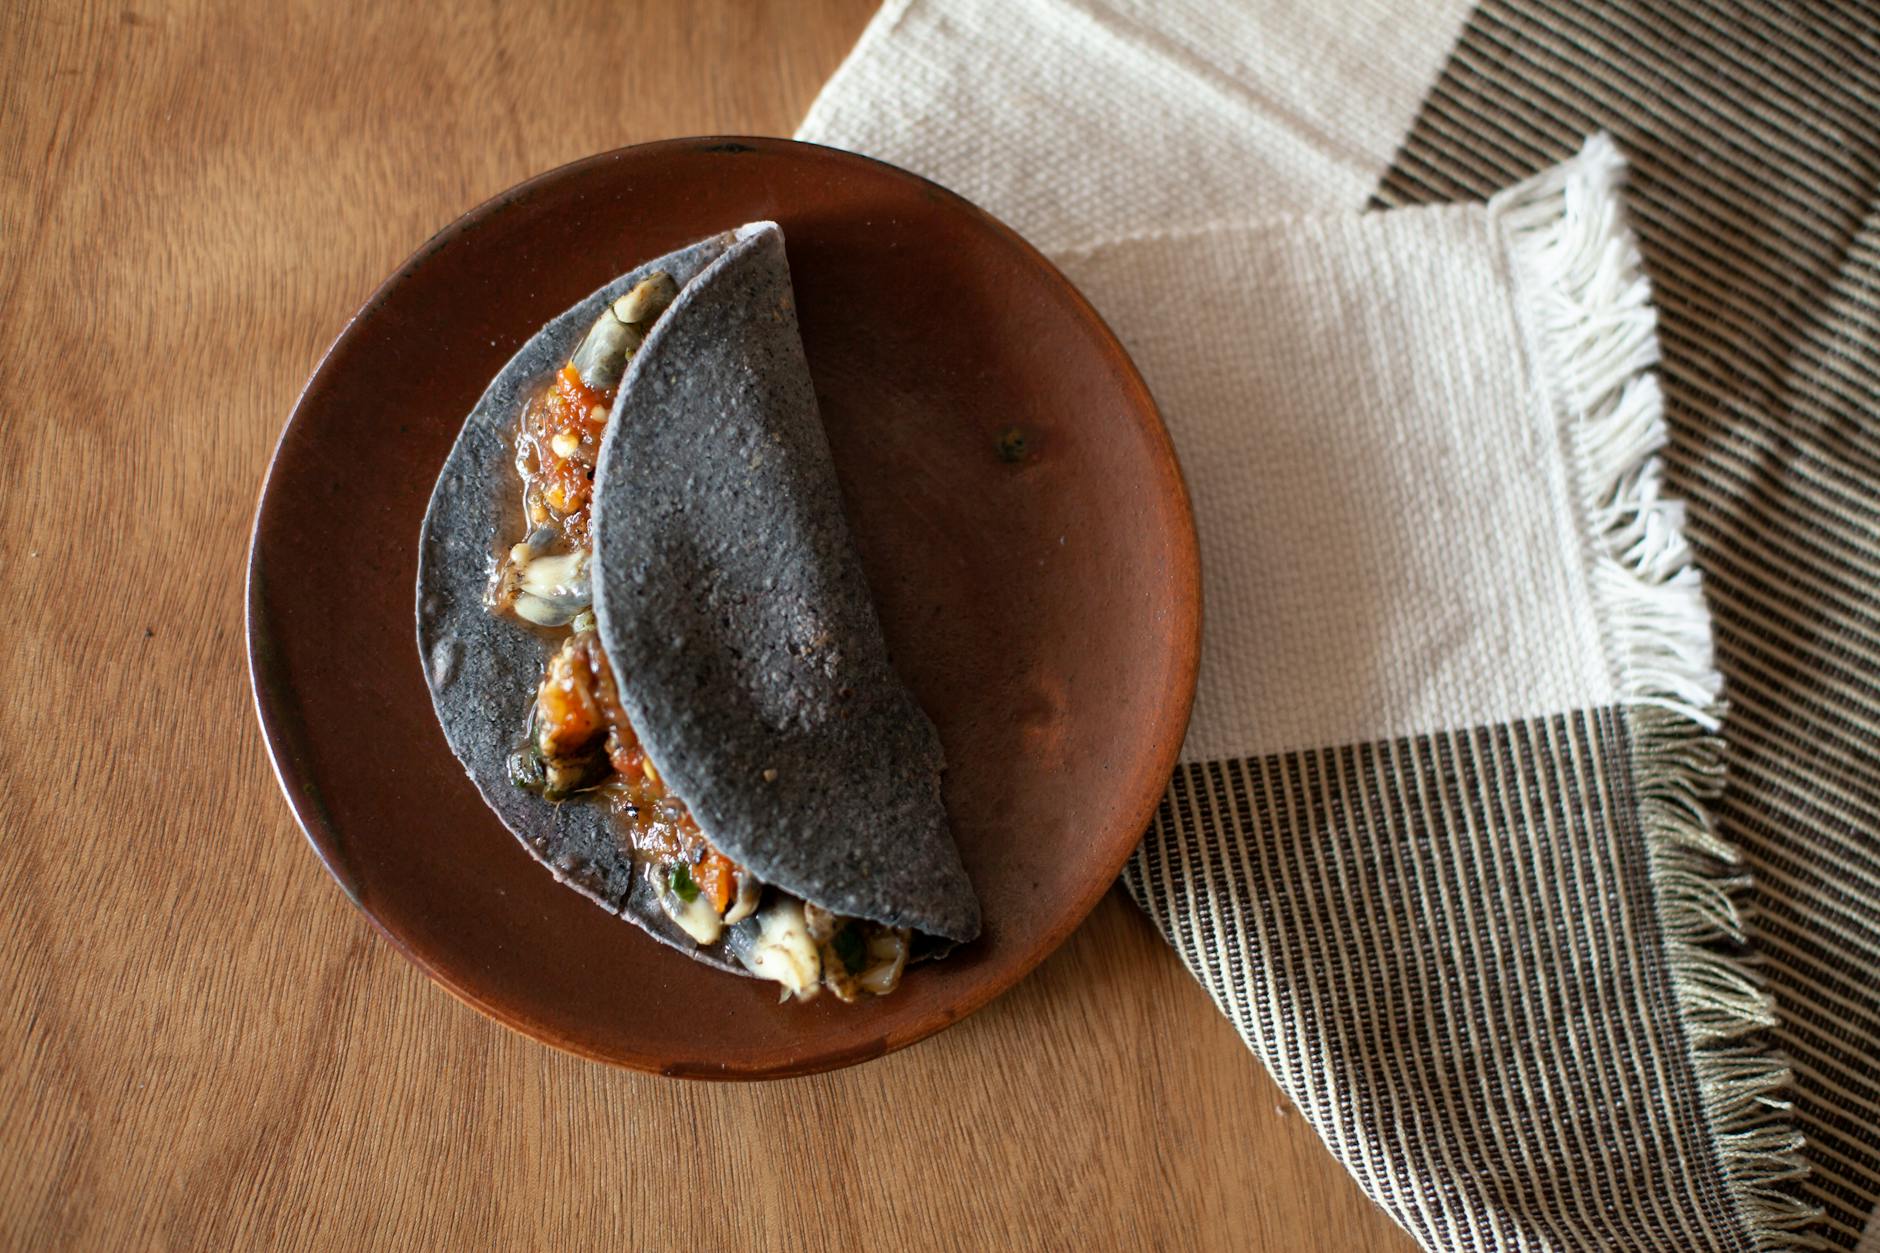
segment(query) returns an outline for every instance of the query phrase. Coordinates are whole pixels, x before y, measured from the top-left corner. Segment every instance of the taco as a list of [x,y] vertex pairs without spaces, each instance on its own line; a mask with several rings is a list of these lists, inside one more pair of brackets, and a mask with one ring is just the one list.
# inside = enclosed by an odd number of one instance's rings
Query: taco
[[435,708],[449,743],[482,795],[533,856],[566,885],[710,966],[775,981],[800,1000],[826,988],[844,1001],[892,992],[909,963],[977,937],[980,908],[954,844],[939,786],[944,763],[938,733],[893,669],[848,525],[797,326],[781,229],[757,222],[669,254],[616,279],[548,324],[509,361],[473,408],[443,468],[423,524],[418,580],[418,640]]

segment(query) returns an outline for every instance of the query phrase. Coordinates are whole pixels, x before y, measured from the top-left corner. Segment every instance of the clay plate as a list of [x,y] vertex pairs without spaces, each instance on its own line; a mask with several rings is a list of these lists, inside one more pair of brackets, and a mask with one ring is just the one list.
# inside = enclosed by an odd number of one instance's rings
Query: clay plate
[[[760,1078],[815,1072],[876,1057],[942,1029],[1010,987],[1067,937],[1111,884],[1148,823],[1174,763],[1193,698],[1199,638],[1198,562],[1192,522],[1178,467],[1151,398],[1120,345],[1069,282],[1013,232],[959,197],[909,173],[847,153],[774,139],[703,139],[640,145],[563,166],[487,202],[434,237],[364,304],[306,386],[274,455],[254,527],[246,593],[249,660],[259,715],[284,792],[316,852],[349,896],[400,950],[455,995],[507,1025],[564,1050],[644,1070],[691,1077]],[[858,543],[896,663],[940,728],[949,763],[946,801],[986,918],[983,939],[944,962],[913,969],[896,995],[862,1004],[778,1005],[773,985],[717,973],[670,950],[554,882],[492,816],[449,751],[430,709],[413,631],[416,540],[431,485],[464,416],[494,373],[536,328],[615,274],[713,232],[768,217],[784,226],[805,344]]]

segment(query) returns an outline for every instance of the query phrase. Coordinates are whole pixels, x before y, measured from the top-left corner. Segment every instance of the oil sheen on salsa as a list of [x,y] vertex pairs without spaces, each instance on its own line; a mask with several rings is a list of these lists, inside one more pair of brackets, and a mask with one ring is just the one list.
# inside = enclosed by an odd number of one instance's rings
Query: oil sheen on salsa
[[588,389],[572,366],[563,366],[549,386],[527,406],[517,436],[517,464],[524,484],[524,503],[530,527],[554,526],[572,550],[588,548],[594,469],[614,394]]
[[[617,685],[595,631],[575,630],[552,658],[536,698],[533,724],[537,748],[550,760],[579,759],[599,744],[605,756],[588,785],[608,797],[619,815],[624,837],[638,860],[662,865],[687,864],[693,884],[721,915],[736,891],[738,867],[710,846],[682,802],[669,791],[644,752],[619,701]],[[572,366],[564,366],[525,410],[517,434],[517,466],[523,482],[523,501],[530,529],[556,528],[567,551],[589,547],[594,469],[614,395],[587,387]]]

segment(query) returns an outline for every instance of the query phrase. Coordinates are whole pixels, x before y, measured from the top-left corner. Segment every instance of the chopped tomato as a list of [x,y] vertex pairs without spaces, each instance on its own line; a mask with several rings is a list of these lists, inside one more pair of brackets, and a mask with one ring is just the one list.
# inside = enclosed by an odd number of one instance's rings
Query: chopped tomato
[[611,406],[612,393],[588,388],[571,365],[559,370],[551,386],[527,406],[517,439],[532,527],[556,522],[568,540],[577,546],[586,546],[595,460]]
[[578,753],[605,729],[605,712],[593,689],[593,675],[578,638],[553,655],[537,696],[538,731],[541,751],[552,757],[570,756]]
[[616,772],[625,778],[631,779],[643,776],[644,754],[628,724],[623,721],[615,723],[608,744],[609,759]]
[[718,914],[724,914],[735,891],[737,870],[735,863],[716,851],[712,851],[691,867],[691,878]]

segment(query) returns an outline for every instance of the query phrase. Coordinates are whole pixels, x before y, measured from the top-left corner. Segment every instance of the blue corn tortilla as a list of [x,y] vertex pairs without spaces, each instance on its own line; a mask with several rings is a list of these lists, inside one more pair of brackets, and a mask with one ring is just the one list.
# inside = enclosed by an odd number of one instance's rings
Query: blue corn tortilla
[[782,233],[774,223],[754,223],[682,291],[628,367],[599,456],[593,518],[595,607],[602,644],[618,675],[622,702],[648,755],[716,848],[769,883],[834,912],[961,943],[978,936],[980,909],[957,852],[940,794],[943,756],[938,733],[893,669],[849,528],[798,329]]
[[[958,859],[938,793],[942,760],[936,732],[893,673],[846,525],[794,319],[780,233],[771,225],[717,235],[625,273],[550,322],[512,357],[472,409],[442,469],[421,529],[416,634],[434,707],[449,744],[487,804],[556,879],[696,959],[728,972],[749,974],[722,943],[700,947],[668,918],[634,864],[609,805],[589,795],[554,803],[509,782],[509,756],[524,743],[531,700],[558,639],[486,607],[498,556],[524,534],[512,441],[523,406],[569,358],[605,305],[659,269],[682,287],[622,378],[595,485],[593,577],[602,636],[637,735],[714,845],[764,880],[833,910],[963,943],[978,934],[978,904]],[[771,442],[778,458],[735,473],[724,450]],[[758,671],[738,667],[738,657],[794,660]],[[615,437],[629,425],[648,443]]]
[[559,638],[489,610],[487,600],[498,557],[525,533],[513,440],[524,405],[567,362],[605,306],[655,271],[663,270],[683,286],[734,242],[728,231],[653,261],[610,282],[547,324],[510,359],[473,407],[440,473],[422,526],[417,585],[417,639],[435,711],[450,746],[481,795],[528,851],[560,881],[608,910],[630,918],[657,938],[725,971],[747,973],[721,945],[703,951],[665,915],[644,879],[636,876],[613,813],[599,798],[579,796],[557,804],[511,783],[508,757],[525,742],[532,699]]

